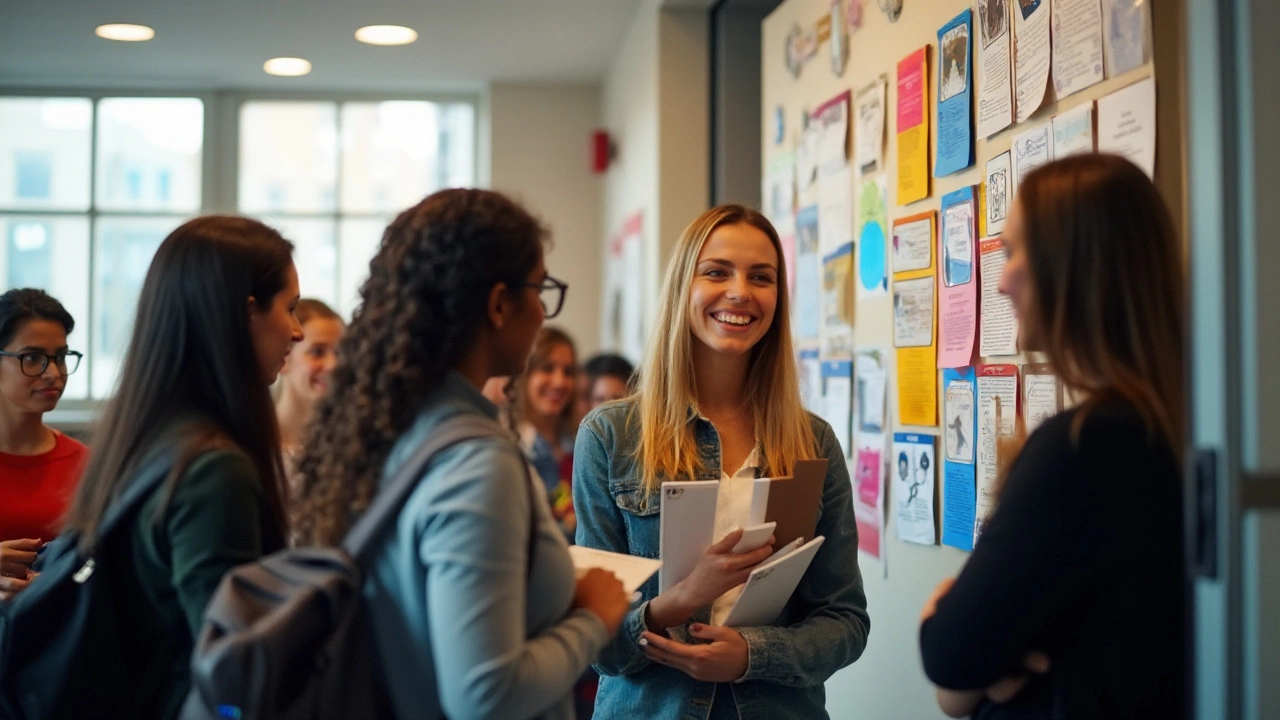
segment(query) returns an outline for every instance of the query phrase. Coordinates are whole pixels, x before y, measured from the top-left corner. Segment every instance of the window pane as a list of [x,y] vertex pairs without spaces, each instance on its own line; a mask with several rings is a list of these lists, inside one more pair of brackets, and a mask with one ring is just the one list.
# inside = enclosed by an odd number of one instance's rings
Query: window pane
[[441,138],[440,107],[432,102],[345,103],[342,107],[342,130],[343,142],[341,202],[343,212],[376,213],[397,212],[416,203],[424,197],[447,183],[449,176],[440,156]]
[[138,295],[155,252],[165,237],[184,220],[178,217],[103,217],[98,220],[95,230],[93,293],[94,297],[91,391],[94,398],[106,398],[113,392],[118,370],[132,330]]
[[196,212],[201,204],[203,128],[204,112],[202,100],[190,98],[107,98],[98,104],[96,205],[99,209],[189,213]]
[[469,187],[474,184],[475,156],[475,108],[469,104],[453,104],[443,107],[443,121],[441,125],[440,142],[441,167],[444,175],[440,183],[440,187]]
[[0,98],[0,208],[29,209],[87,210],[90,202],[90,162],[92,106],[89,100],[81,98]]
[[[77,323],[69,340],[69,347],[87,354],[90,334],[89,301],[89,224],[87,218],[79,217],[0,215],[0,288],[36,287],[44,290],[61,302]],[[77,400],[88,396],[87,360],[78,372],[69,377],[64,398]]]
[[359,300],[359,291],[369,274],[369,262],[377,254],[385,228],[390,223],[391,218],[375,219],[343,219],[340,224],[339,243],[339,260],[338,311],[349,319]]
[[238,204],[240,211],[252,214],[333,212],[336,207],[337,156],[336,104],[330,103],[296,102],[247,102],[241,107],[240,125]]
[[262,221],[275,228],[287,239],[295,244],[294,261],[298,274],[301,297],[320,299],[331,306],[337,306],[337,257],[334,221],[329,219],[266,217]]

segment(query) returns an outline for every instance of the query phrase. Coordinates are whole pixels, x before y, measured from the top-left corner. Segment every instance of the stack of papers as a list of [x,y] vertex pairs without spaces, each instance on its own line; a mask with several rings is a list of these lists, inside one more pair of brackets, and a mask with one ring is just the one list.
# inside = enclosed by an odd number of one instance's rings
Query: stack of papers
[[662,565],[661,561],[625,554],[584,547],[579,545],[571,545],[569,551],[577,578],[581,578],[589,569],[599,568],[612,572],[622,583],[627,593],[635,593]]

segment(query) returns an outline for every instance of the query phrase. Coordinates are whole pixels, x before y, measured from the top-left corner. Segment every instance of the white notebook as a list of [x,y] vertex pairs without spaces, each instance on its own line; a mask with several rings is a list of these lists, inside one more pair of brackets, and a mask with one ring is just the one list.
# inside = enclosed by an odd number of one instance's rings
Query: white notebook
[[786,554],[780,551],[751,572],[738,598],[722,624],[728,627],[746,627],[772,625],[795,590],[824,540],[824,536],[819,536]]
[[576,545],[570,545],[569,551],[575,570],[575,575],[580,578],[588,569],[599,568],[612,572],[622,583],[627,593],[634,593],[662,566],[661,561],[620,553],[613,552]]
[[716,540],[713,536],[719,485],[718,481],[673,481],[662,483],[660,523],[660,555],[662,566],[659,572],[659,593],[665,592],[689,575],[707,549]]

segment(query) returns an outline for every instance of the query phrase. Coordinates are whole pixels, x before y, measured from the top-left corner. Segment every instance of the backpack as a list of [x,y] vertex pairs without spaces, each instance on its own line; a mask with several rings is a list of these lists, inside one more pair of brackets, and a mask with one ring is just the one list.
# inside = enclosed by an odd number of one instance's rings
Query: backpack
[[[192,685],[181,715],[184,720],[269,718],[283,720],[325,718],[393,717],[389,696],[381,680],[380,665],[363,596],[365,556],[373,541],[394,521],[435,454],[465,440],[491,437],[510,438],[494,421],[469,415],[445,420],[411,456],[388,486],[375,495],[368,510],[353,525],[339,548],[317,547],[288,549],[234,569],[223,578],[210,603],[192,658]],[[536,503],[533,507],[529,561],[532,567],[532,539],[537,530]],[[526,468],[525,479],[534,503],[532,484]]]
[[37,562],[41,574],[25,590],[7,602],[0,602],[0,717],[10,720],[47,720],[57,718],[85,718],[89,712],[96,717],[129,717],[138,715],[137,662],[146,660],[132,657],[127,650],[135,645],[128,636],[130,630],[119,621],[111,572],[120,562],[131,563],[131,557],[121,543],[128,540],[133,518],[171,470],[175,458],[172,450],[162,450],[143,460],[132,482],[108,509],[98,529],[98,538],[92,550],[82,554],[78,547],[80,533],[65,531],[46,546]]

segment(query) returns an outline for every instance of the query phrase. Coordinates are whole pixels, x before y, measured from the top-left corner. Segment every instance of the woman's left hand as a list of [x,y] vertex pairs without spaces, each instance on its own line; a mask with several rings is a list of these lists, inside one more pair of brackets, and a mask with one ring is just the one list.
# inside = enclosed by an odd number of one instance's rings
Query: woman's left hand
[[731,628],[694,623],[688,630],[694,638],[711,641],[706,644],[689,645],[647,631],[642,634],[646,657],[652,661],[677,669],[697,680],[709,682],[731,682],[739,679],[747,672],[749,657],[748,645],[741,634]]

